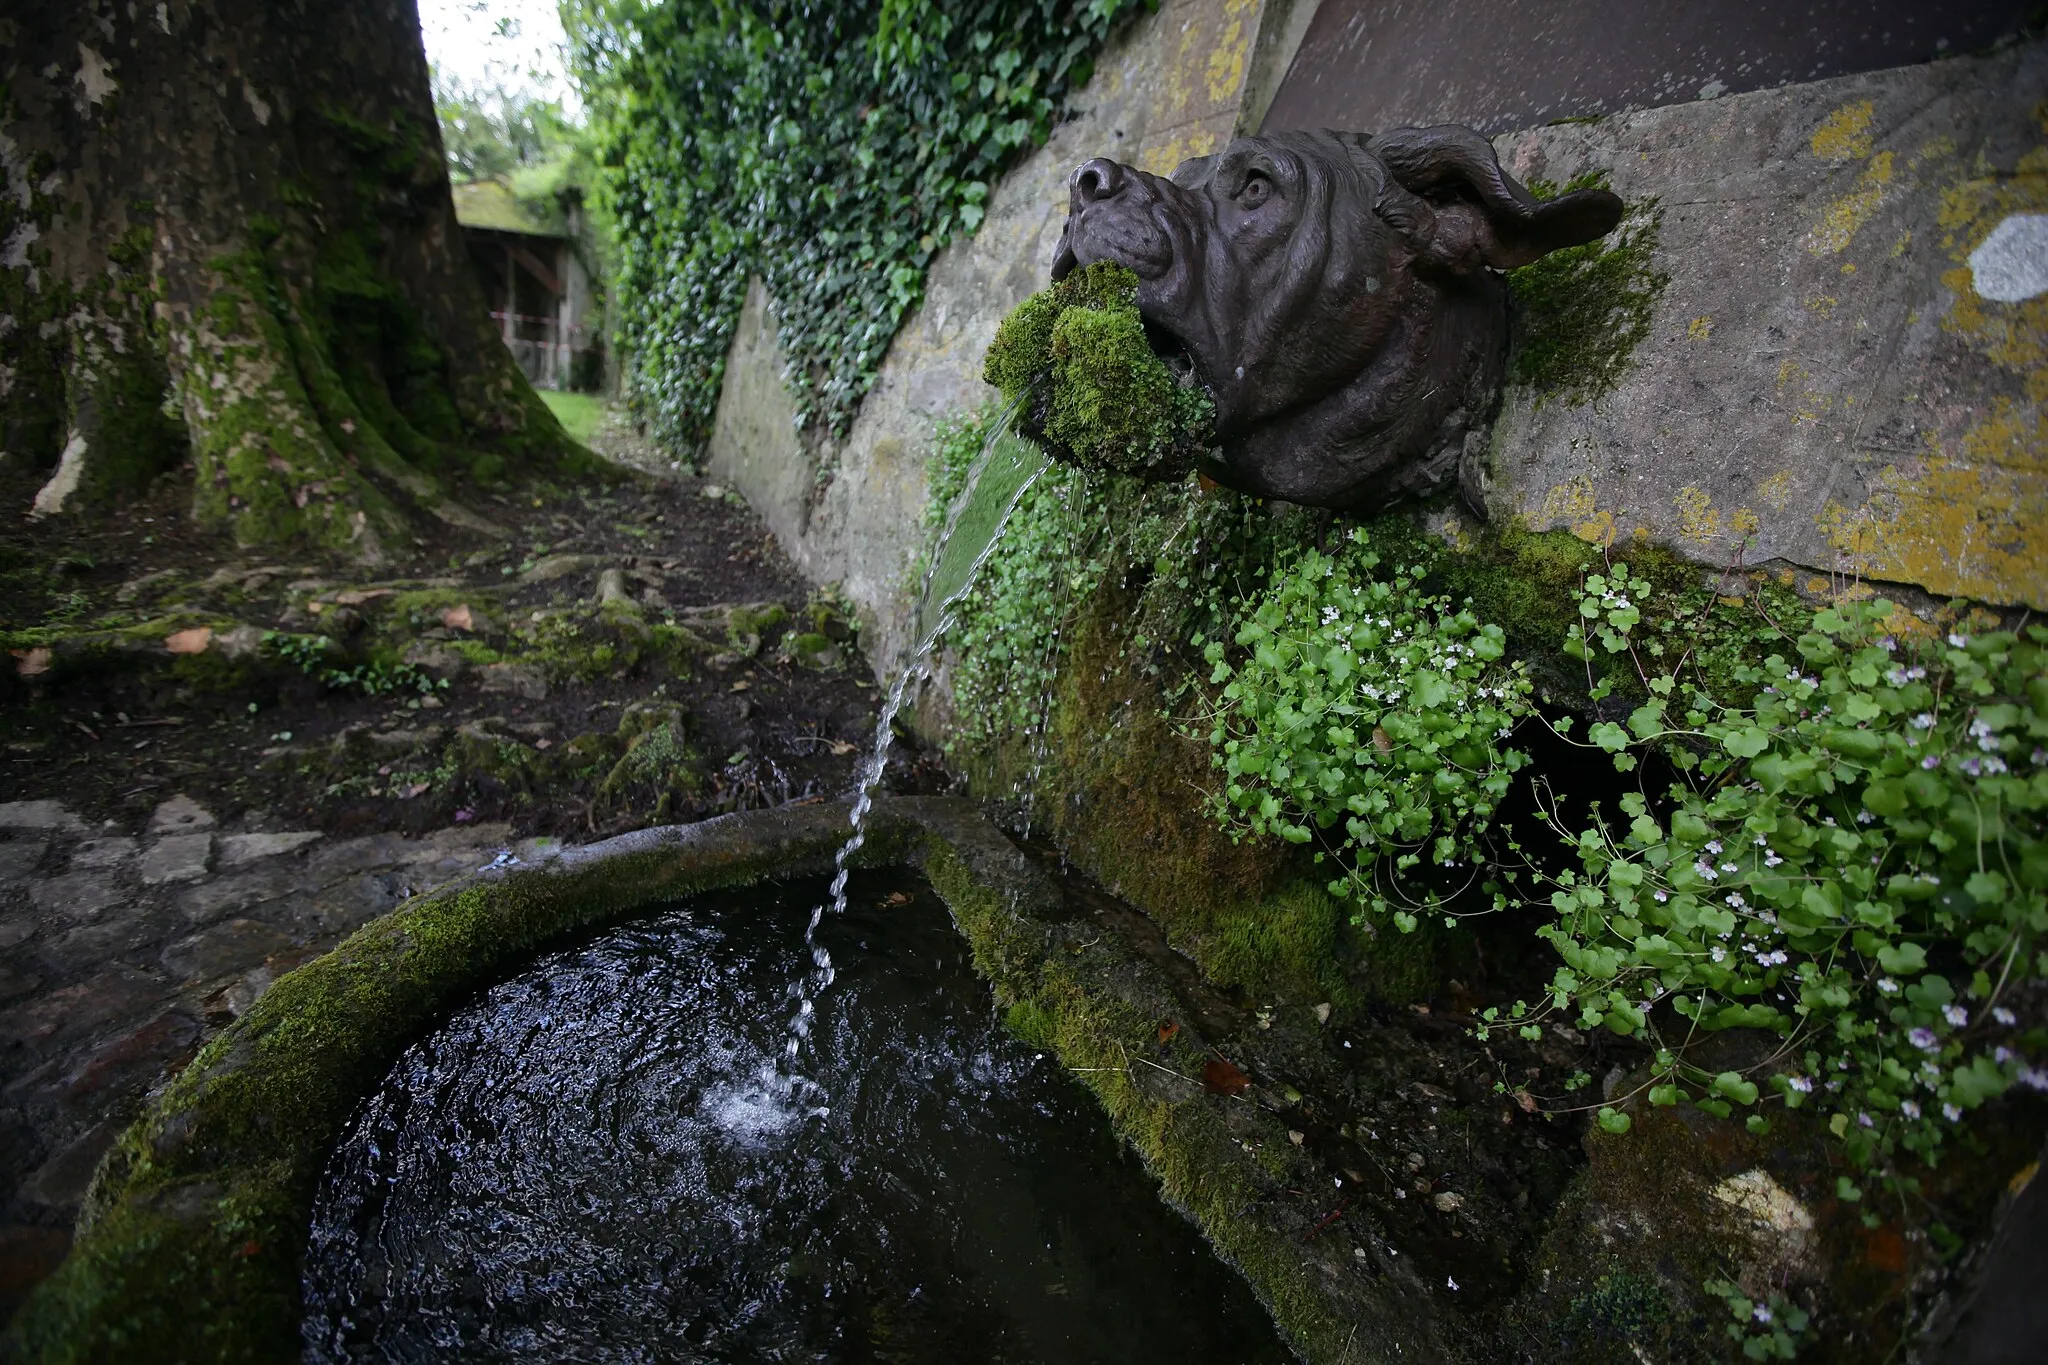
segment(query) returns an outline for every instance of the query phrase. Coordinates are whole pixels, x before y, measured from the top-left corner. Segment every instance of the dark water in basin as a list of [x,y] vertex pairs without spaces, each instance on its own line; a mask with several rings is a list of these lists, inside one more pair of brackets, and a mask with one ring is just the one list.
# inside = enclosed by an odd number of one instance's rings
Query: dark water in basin
[[330,1161],[316,1209],[306,1279],[309,1360],[1064,1362],[1264,1362],[1290,1359],[1247,1287],[1171,1212],[1077,1081],[1006,1033],[935,896],[906,874],[856,879],[850,912],[821,930],[840,975],[821,1001],[805,1069],[822,1084],[787,1102],[759,1078],[785,1037],[786,998],[821,882],[711,896],[548,958],[488,994],[402,1058]]

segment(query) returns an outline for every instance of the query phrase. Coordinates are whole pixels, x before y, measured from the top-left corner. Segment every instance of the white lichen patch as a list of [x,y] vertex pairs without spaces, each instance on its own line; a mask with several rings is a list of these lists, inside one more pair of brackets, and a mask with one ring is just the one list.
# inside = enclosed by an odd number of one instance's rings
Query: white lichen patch
[[2048,213],[2017,213],[2007,216],[1968,257],[1974,291],[1985,300],[2008,303],[2022,302],[2048,291]]
[[104,103],[118,90],[118,84],[112,77],[113,63],[92,48],[79,43],[80,65],[74,81],[80,88],[79,113],[88,113],[91,107]]
[[1768,1262],[1767,1271],[1780,1274],[1800,1268],[1809,1261],[1813,1248],[1814,1220],[1809,1210],[1766,1171],[1755,1167],[1719,1182],[1709,1190],[1712,1198],[1741,1217],[1750,1241],[1762,1258]]
[[87,442],[82,434],[73,429],[61,456],[57,469],[51,478],[34,497],[30,516],[38,518],[60,513],[79,487],[86,466]]

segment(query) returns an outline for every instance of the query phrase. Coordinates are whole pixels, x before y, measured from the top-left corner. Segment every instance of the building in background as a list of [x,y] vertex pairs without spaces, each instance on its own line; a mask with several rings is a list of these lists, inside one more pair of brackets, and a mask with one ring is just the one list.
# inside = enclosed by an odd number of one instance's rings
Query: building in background
[[537,388],[593,392],[608,388],[601,295],[587,221],[577,191],[567,190],[548,203],[517,197],[506,180],[493,178],[453,185],[457,217],[465,231],[469,254],[502,337],[524,373]]

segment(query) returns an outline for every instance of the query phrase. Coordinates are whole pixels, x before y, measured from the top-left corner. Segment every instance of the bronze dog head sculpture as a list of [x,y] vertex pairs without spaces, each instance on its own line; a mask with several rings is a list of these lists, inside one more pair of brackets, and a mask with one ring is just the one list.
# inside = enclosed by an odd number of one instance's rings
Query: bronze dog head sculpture
[[1254,495],[1331,508],[1363,509],[1435,490],[1455,473],[1466,432],[1484,420],[1501,377],[1507,344],[1507,291],[1497,273],[1602,236],[1621,221],[1622,201],[1604,190],[1585,190],[1542,201],[1501,169],[1488,141],[1469,128],[1445,126],[1367,134],[1293,132],[1236,140],[1219,154],[1185,161],[1167,178],[1098,157],[1070,176],[1070,212],[1052,271],[1055,282],[1079,266],[1113,260],[1138,274],[1138,307],[1157,350],[1192,371],[1214,400],[1220,457],[1203,466],[1216,481]]

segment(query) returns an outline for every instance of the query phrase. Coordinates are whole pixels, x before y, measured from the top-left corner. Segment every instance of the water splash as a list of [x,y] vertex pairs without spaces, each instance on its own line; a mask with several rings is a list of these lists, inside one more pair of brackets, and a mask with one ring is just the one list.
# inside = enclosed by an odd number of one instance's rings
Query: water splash
[[788,988],[793,1005],[783,1059],[774,1081],[793,1099],[793,1088],[808,1084],[793,1071],[815,1022],[817,996],[830,987],[837,975],[829,952],[817,937],[825,916],[844,914],[852,860],[866,842],[866,820],[887,764],[896,719],[915,688],[930,676],[934,651],[957,618],[957,610],[1001,540],[1001,534],[1019,503],[1047,466],[1047,457],[1037,445],[1013,433],[1018,403],[999,412],[949,512],[919,588],[916,643],[883,700],[870,749],[860,765],[850,817],[851,833],[836,853],[828,900],[813,908],[803,942],[813,965]]

